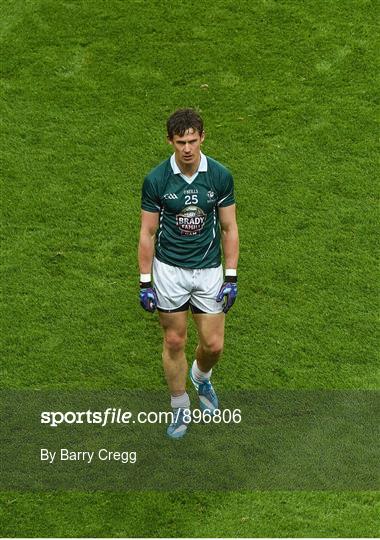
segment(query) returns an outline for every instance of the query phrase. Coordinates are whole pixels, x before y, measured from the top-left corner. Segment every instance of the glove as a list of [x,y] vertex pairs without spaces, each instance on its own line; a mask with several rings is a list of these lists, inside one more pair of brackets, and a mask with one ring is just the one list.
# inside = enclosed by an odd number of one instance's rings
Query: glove
[[144,310],[153,313],[157,306],[157,301],[158,301],[156,292],[150,281],[147,283],[140,283],[140,293],[139,295],[140,299],[140,303]]
[[238,292],[237,285],[237,280],[236,276],[226,276],[223,284],[216,298],[216,302],[222,302],[224,299],[223,306],[223,312],[227,313],[234,303]]

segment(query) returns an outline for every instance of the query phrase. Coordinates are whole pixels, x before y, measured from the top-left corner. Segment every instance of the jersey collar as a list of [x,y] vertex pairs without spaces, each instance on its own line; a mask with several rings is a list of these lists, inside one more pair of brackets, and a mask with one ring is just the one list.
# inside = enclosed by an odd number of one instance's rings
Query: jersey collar
[[[205,155],[201,152],[200,154],[201,158],[200,163],[198,169],[194,174],[192,178],[196,176],[199,172],[207,172],[208,168],[207,159]],[[180,174],[181,176],[185,176],[181,171],[178,166],[175,160],[175,155],[174,152],[170,158],[170,163],[174,174]]]

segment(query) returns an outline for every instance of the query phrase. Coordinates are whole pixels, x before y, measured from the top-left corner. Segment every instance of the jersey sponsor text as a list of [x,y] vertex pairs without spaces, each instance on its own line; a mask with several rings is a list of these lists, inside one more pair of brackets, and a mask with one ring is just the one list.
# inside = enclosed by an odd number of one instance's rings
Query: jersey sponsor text
[[180,214],[176,214],[176,222],[177,226],[180,230],[181,235],[193,236],[199,234],[203,229],[206,219],[206,215],[200,207],[194,206],[188,206],[183,209]]

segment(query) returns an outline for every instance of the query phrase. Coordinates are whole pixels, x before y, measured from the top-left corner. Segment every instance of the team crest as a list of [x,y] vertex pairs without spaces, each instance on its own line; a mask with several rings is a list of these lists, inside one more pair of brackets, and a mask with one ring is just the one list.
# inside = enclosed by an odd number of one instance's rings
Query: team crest
[[207,193],[207,202],[211,202],[214,201],[215,197],[215,195],[214,191],[210,190]]
[[194,206],[186,206],[180,213],[176,215],[176,224],[180,231],[181,235],[191,236],[199,234],[203,229],[206,219],[206,215],[200,207]]

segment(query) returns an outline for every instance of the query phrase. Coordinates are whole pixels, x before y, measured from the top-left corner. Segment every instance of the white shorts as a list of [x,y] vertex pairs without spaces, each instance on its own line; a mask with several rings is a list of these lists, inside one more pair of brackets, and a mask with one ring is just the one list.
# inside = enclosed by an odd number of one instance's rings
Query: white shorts
[[157,309],[164,312],[185,311],[190,307],[194,313],[221,313],[223,308],[222,303],[216,303],[216,297],[223,283],[223,270],[222,265],[216,268],[194,269],[181,268],[169,265],[154,258],[153,265],[153,277],[158,299]]

